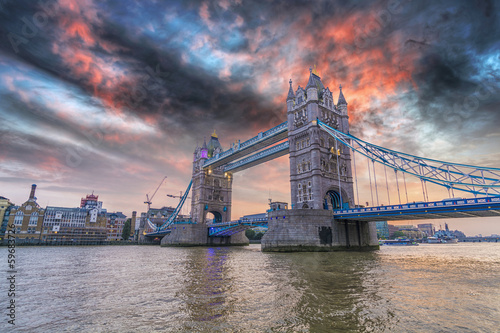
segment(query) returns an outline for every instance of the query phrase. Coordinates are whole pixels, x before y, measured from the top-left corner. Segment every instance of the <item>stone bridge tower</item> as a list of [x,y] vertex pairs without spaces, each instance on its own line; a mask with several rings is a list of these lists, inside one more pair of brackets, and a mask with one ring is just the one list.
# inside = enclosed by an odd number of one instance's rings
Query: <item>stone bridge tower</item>
[[326,209],[330,210],[346,206],[353,207],[354,201],[350,151],[348,147],[336,142],[330,135],[317,126],[316,122],[317,118],[330,126],[348,134],[349,128],[347,109],[347,103],[343,95],[341,86],[337,105],[335,105],[332,94],[329,89],[324,87],[318,74],[310,68],[310,76],[305,89],[299,86],[294,94],[291,79],[287,100],[288,136],[290,144],[290,165],[291,199],[292,209]]
[[283,251],[287,252],[304,251],[332,251],[350,249],[378,249],[375,224],[371,222],[335,220],[333,210],[341,208],[354,207],[354,197],[350,149],[339,143],[317,125],[317,119],[345,133],[349,131],[347,104],[340,87],[338,101],[335,106],[331,91],[324,86],[319,75],[310,68],[310,77],[304,90],[300,85],[294,93],[291,80],[286,102],[287,106],[288,134],[290,161],[291,206],[289,210],[272,211],[268,213],[268,230],[261,240],[262,251]]
[[218,140],[217,134],[214,131],[207,146],[205,141],[202,147],[197,147],[194,154],[192,183],[192,207],[191,209],[193,222],[204,224],[207,220],[207,214],[212,212],[214,222],[226,222],[231,220],[232,175],[223,172],[223,166],[212,169],[204,170],[203,165],[206,160],[214,156],[218,153],[222,152],[222,148]]

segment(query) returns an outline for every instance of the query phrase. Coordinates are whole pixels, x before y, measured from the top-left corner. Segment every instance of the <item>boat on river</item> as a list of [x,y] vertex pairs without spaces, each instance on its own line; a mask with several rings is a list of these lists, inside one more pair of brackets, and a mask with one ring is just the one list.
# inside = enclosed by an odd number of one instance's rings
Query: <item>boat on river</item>
[[426,238],[428,243],[437,244],[449,244],[458,243],[458,239],[455,235],[450,232],[447,223],[445,223],[445,230],[440,230],[435,233],[434,236]]
[[404,246],[416,246],[420,245],[416,242],[409,239],[398,239],[394,240],[383,240],[379,241],[379,244],[382,245]]

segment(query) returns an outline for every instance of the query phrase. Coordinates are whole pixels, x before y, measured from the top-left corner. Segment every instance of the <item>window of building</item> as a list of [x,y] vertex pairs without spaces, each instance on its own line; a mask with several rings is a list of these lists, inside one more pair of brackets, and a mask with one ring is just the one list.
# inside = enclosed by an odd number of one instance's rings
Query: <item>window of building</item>
[[14,224],[17,225],[22,225],[24,215],[22,211],[18,211],[15,216],[14,220]]
[[36,226],[38,222],[38,212],[33,212],[31,215],[29,222],[28,226],[29,225],[32,226]]

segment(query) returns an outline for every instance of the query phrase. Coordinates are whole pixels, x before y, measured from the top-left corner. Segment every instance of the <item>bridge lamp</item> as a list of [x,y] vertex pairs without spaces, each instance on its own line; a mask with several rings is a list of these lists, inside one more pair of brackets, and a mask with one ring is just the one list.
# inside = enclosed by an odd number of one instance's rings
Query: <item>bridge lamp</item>
[[208,171],[209,176],[212,172],[212,170],[210,168]]

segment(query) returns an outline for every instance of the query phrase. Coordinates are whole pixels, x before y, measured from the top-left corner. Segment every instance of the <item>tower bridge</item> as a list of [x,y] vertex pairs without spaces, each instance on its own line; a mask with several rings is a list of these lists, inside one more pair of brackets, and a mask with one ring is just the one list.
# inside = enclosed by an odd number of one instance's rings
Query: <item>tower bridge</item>
[[[215,131],[208,142],[195,149],[191,181],[175,212],[161,223],[153,223],[149,220],[143,226],[143,239],[161,238],[162,246],[223,245],[249,244],[242,231],[249,228],[264,227],[269,228],[261,241],[263,251],[329,251],[351,249],[378,249],[375,221],[473,217],[500,216],[500,169],[457,164],[423,158],[377,146],[352,136],[349,132],[347,102],[340,87],[336,105],[332,92],[324,86],[319,75],[310,69],[309,79],[304,89],[299,85],[294,92],[291,79],[286,101],[288,120],[245,141],[234,143],[230,149],[223,151]],[[290,167],[291,209],[268,210],[266,218],[231,221],[231,215],[233,174],[237,172],[274,159],[289,154]],[[372,207],[360,206],[356,163],[356,156],[367,158]],[[427,183],[444,187],[453,198],[458,190],[473,195],[473,199],[456,198],[445,201],[429,201]],[[417,178],[421,182],[424,202],[409,203],[406,185],[406,176]],[[384,166],[389,205],[380,205],[375,162]],[[386,169],[392,170],[395,174],[399,204],[391,204]],[[189,221],[180,221],[177,216],[192,186],[191,215]],[[401,175],[403,179],[407,203],[401,202],[402,192],[399,187]],[[207,223],[207,213],[213,214],[213,220]],[[374,180],[375,196],[373,195],[372,170]]]

